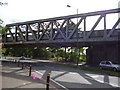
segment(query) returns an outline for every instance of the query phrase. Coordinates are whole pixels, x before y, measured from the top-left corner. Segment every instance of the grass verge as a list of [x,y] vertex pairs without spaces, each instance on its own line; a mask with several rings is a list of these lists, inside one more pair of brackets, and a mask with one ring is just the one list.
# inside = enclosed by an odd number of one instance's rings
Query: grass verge
[[83,70],[90,71],[98,72],[104,74],[112,75],[120,77],[120,72],[111,71],[107,70],[102,70],[98,68],[87,67],[83,66],[77,66],[68,64],[56,63],[54,64],[56,64],[69,67],[76,68]]

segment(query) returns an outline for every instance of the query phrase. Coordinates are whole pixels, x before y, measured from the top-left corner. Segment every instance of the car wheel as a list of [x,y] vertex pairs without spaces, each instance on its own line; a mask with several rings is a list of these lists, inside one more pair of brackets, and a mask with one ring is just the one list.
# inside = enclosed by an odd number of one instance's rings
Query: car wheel
[[115,71],[117,71],[117,69],[115,68],[112,69]]

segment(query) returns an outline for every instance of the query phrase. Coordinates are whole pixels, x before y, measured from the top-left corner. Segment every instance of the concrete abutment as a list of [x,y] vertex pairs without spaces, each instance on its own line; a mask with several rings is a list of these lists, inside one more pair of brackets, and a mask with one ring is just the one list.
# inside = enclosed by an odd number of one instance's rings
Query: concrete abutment
[[102,61],[103,60],[112,61],[112,62],[120,64],[120,44],[116,43],[117,44],[110,44],[104,45],[106,44],[101,45],[89,46],[89,47],[86,52],[87,56],[86,55],[87,60],[86,58],[87,61],[87,64],[90,65],[98,66],[101,60]]

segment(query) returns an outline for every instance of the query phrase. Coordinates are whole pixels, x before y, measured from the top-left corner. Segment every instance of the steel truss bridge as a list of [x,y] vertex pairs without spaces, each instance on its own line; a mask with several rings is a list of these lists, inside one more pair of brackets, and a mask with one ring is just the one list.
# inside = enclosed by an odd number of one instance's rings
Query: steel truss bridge
[[[6,47],[22,45],[38,46],[42,47],[48,47],[50,46],[57,47],[78,46],[87,46],[95,44],[117,42],[119,41],[120,31],[119,22],[120,24],[120,18],[118,18],[117,17],[120,12],[120,8],[115,9],[101,11],[93,12],[88,13],[78,14],[66,16],[57,17],[53,18],[36,20],[32,21],[23,22],[11,24],[6,25],[6,27],[10,27],[10,30],[5,34],[2,37],[3,42]],[[117,20],[113,23],[111,28],[107,28],[107,22],[115,18],[117,18]],[[98,30],[97,27],[101,22],[102,24],[102,29]],[[113,14],[117,14],[117,16],[112,17],[109,19],[107,19],[107,16],[112,16]],[[87,28],[92,22],[93,24],[90,29]],[[88,19],[90,18],[94,18],[95,16],[95,19]]]

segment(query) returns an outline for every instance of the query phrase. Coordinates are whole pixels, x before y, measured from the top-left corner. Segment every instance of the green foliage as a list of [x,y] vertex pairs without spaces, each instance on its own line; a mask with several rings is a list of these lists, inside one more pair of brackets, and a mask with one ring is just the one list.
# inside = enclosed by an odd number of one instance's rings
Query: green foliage
[[3,25],[3,22],[0,18],[0,34],[2,35],[6,33],[10,28],[11,27],[3,27],[2,23]]
[[2,35],[7,33],[8,30],[12,28],[8,27],[5,27],[3,28],[2,29],[1,35],[2,33]]
[[5,54],[7,50],[6,48],[2,48],[2,53]]
[[[66,49],[67,51],[65,55],[65,49],[63,48],[49,48],[51,47],[47,48],[26,48],[20,47],[22,48],[17,49],[19,48],[4,48],[2,51],[2,53],[5,53],[5,55],[12,56],[21,57],[19,56],[24,56],[33,58],[46,59],[61,61],[64,61],[65,60],[69,62],[84,62],[86,61],[86,57],[84,53],[83,54],[84,50],[83,48],[80,48],[80,53],[76,53],[76,48],[73,48],[69,50],[69,48]],[[71,50],[73,51],[70,51]]]
[[81,69],[89,71],[92,71],[104,73],[111,75],[113,75],[120,76],[120,73],[113,71],[106,70],[102,70],[98,68],[85,67],[78,67]]
[[19,57],[20,56],[24,56],[33,58],[46,59],[61,61],[76,62],[84,62],[86,61],[86,57],[84,53],[83,54],[84,50],[83,48],[80,48],[80,53],[76,53],[76,48],[71,48],[73,49],[67,48],[66,51],[66,55],[65,53],[65,49],[63,48],[49,48],[51,47],[47,48],[26,48],[20,47],[22,48],[17,49],[19,48],[4,48],[2,52],[6,54],[5,55],[11,56],[15,56]]
[[2,31],[3,27],[2,24],[3,22],[0,18],[0,34],[2,34]]
[[80,49],[80,53],[76,53],[76,49],[78,48],[72,48],[68,47],[67,49],[66,47],[67,52],[65,54],[65,48],[48,48],[48,52],[50,52],[50,57],[52,58],[48,58],[52,60],[62,61],[75,62],[86,62],[86,56],[84,52],[84,48],[79,48]]
[[4,48],[2,52],[6,54],[4,55],[10,56],[14,56],[18,57],[23,56],[34,58],[38,58],[47,59],[50,57],[49,54],[49,52],[47,52],[46,48],[36,48],[38,49],[30,48],[24,48],[20,47],[22,48],[17,49],[19,48]]

